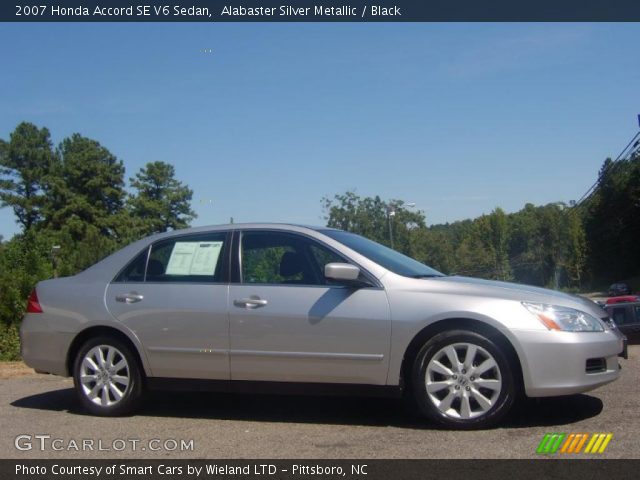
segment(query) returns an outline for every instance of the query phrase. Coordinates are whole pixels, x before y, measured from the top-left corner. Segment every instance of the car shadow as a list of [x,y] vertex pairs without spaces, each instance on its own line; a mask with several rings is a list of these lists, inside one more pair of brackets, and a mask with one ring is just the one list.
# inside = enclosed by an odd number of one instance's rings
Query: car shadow
[[[141,416],[181,418],[195,418],[225,420],[374,426],[419,429],[432,429],[437,427],[412,412],[400,399],[379,398],[255,395],[200,392],[175,392],[153,391],[135,414]],[[553,397],[541,399],[527,399],[521,402],[511,415],[498,426],[501,428],[514,428],[567,425],[597,416],[603,410],[603,403],[599,398],[583,394],[564,397]],[[11,405],[18,408],[66,412],[82,416],[86,415],[79,404],[73,389],[67,388],[33,395],[15,400]]]

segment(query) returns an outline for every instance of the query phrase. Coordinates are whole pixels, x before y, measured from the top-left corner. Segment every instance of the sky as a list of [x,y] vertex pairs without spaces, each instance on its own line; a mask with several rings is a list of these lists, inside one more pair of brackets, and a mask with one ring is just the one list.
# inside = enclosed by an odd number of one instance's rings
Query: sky
[[[404,200],[425,213],[428,224],[451,222],[491,212],[496,207],[515,212],[528,203],[540,204],[577,199],[591,186],[605,157],[617,155],[638,130],[640,68],[637,51],[640,24],[481,24],[428,23],[342,24],[320,23],[155,24],[0,24],[0,138],[6,139],[22,120],[50,129],[54,144],[76,132],[99,141],[125,163],[127,179],[148,162],[160,160],[176,165],[176,177],[194,189],[193,207],[199,216],[192,225],[261,221],[325,224],[321,198],[352,190],[361,195]],[[9,208],[0,209],[0,233],[6,240],[19,229]]]

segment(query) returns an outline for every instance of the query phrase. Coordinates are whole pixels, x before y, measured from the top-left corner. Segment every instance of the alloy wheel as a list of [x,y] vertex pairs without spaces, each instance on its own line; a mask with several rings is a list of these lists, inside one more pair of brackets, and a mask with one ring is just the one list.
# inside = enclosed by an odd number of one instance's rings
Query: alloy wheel
[[427,394],[429,400],[441,414],[449,418],[465,420],[479,417],[487,413],[496,404],[503,387],[501,372],[497,360],[485,349],[477,344],[466,343],[454,343],[443,347],[432,356],[426,368],[424,380]]
[[116,405],[126,396],[131,380],[130,368],[126,358],[123,353],[112,345],[97,345],[89,350],[82,359],[80,367],[79,378],[83,394],[93,403],[101,407],[110,407]]

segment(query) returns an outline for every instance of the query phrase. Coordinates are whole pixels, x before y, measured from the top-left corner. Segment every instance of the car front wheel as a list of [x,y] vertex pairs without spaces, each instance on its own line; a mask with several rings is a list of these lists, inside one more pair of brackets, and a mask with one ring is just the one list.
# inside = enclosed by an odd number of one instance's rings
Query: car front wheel
[[115,338],[105,337],[99,337],[87,341],[79,350],[74,365],[74,383],[77,394],[84,408],[94,415],[107,416],[115,416],[124,415],[134,409],[140,399],[142,392],[142,380],[140,370],[136,359],[128,346]]
[[458,330],[440,333],[429,340],[418,353],[414,363],[412,383],[415,400],[421,412],[439,425],[449,428],[466,429],[485,428],[494,424],[504,417],[513,404],[516,394],[516,384],[513,370],[507,356],[493,340],[474,332]]

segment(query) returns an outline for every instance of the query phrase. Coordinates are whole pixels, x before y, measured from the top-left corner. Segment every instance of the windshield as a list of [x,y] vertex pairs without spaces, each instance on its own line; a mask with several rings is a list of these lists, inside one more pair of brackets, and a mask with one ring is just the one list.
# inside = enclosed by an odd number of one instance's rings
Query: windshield
[[322,233],[335,240],[341,243],[385,268],[399,275],[415,278],[425,278],[445,275],[409,257],[378,243],[355,234],[339,230],[322,230]]

